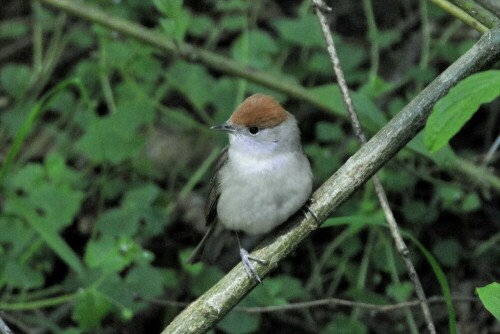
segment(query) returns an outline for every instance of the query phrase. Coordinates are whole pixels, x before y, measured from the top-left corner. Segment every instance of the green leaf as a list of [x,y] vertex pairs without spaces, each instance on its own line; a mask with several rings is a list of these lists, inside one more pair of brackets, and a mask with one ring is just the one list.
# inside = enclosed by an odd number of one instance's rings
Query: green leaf
[[414,291],[414,287],[412,283],[408,281],[397,283],[392,283],[387,287],[386,292],[388,296],[392,297],[395,301],[400,302],[402,302],[407,301],[413,292]]
[[110,302],[102,295],[94,289],[90,289],[79,294],[73,312],[72,318],[79,323],[80,327],[86,331],[93,329],[99,325],[101,321],[111,308]]
[[324,47],[325,44],[321,30],[315,15],[311,14],[307,14],[299,18],[289,18],[277,19],[273,21],[273,25],[284,40],[290,43],[303,47]]
[[317,144],[309,144],[304,146],[304,150],[307,156],[311,158],[312,162],[313,172],[314,176],[319,180],[327,179],[330,175],[342,165],[342,163],[339,156],[334,154],[331,147],[323,147]]
[[127,132],[128,128],[128,123],[121,121],[117,113],[108,117],[104,117],[96,120],[89,126],[86,133],[76,142],[75,147],[95,163],[102,163],[107,161],[116,164],[120,163],[137,155],[143,147],[144,142],[143,138],[133,133]]
[[17,171],[9,180],[10,186],[15,190],[21,190],[25,192],[30,192],[30,190],[38,187],[46,182],[45,178],[44,168],[39,164],[31,163],[26,165]]
[[[377,129],[382,127],[387,121],[385,115],[369,97],[362,93],[355,92],[351,92],[351,97],[360,119],[362,126],[371,129]],[[319,86],[309,89],[324,105],[330,106],[335,114],[344,117],[348,116],[340,91],[338,84],[328,84]]]
[[[16,257],[30,245],[31,245],[33,241],[34,231],[23,222],[21,218],[12,216],[0,215],[0,224],[2,231],[0,234],[0,256],[6,254],[9,256]],[[2,260],[0,258],[0,267],[1,267]],[[1,269],[0,269],[0,276],[2,271]]]
[[169,68],[167,72],[167,77],[168,81],[186,97],[196,108],[201,109],[205,107],[205,104],[211,100],[211,95],[210,90],[206,89],[206,87],[212,87],[213,81],[205,67],[195,64],[190,64],[180,61],[175,61]]
[[[71,188],[69,182],[76,182],[79,178],[77,173],[66,166],[65,162],[60,156],[50,155],[46,158],[44,170],[40,165],[34,164],[29,164],[15,173],[11,180],[11,185],[14,191],[21,190],[25,194],[18,199],[23,202],[25,206],[37,212],[37,219],[45,226],[57,231],[71,223],[78,212],[84,197],[83,192]],[[23,212],[18,212],[18,215],[22,216]]]
[[[101,39],[103,57],[111,62],[113,67],[121,68],[125,69],[132,62],[135,57],[137,57],[137,53],[133,43],[126,40],[125,41],[114,39],[106,39]],[[104,67],[99,70],[111,71],[111,68]]]
[[49,153],[44,160],[44,166],[45,176],[54,184],[61,186],[71,186],[72,188],[81,187],[83,182],[82,183],[82,178],[78,171],[74,169],[69,167],[66,163],[64,157],[56,153]]
[[243,34],[238,38],[235,41],[231,46],[233,58],[238,61],[252,67],[260,69],[273,69],[273,60],[272,56],[278,52],[279,50],[275,40],[267,32],[256,30],[248,31],[248,34]]
[[154,234],[154,232],[158,233],[161,229],[167,219],[158,207],[153,206],[153,203],[160,194],[160,190],[155,184],[145,184],[128,191],[125,195],[120,206],[109,209],[105,211],[98,217],[96,225],[96,230],[100,231],[107,236],[134,236],[143,222],[146,225],[142,227],[142,232],[148,231]]
[[131,190],[126,194],[124,198],[123,205],[131,210],[135,210],[142,211],[149,208],[153,202],[159,195],[161,191],[159,187],[154,184],[148,183],[140,186]]
[[199,14],[192,18],[194,19],[192,20],[196,22],[196,24],[192,24],[188,27],[190,34],[191,34],[197,37],[203,37],[209,34],[213,31],[214,27],[214,22],[212,18],[207,15]]
[[37,232],[46,243],[67,265],[80,275],[84,273],[84,268],[78,256],[58,233],[49,222],[43,220],[33,207],[27,203],[26,199],[16,196],[11,196],[6,200],[4,208],[5,212],[21,217],[29,224],[31,228]]
[[321,121],[316,124],[316,136],[319,141],[326,142],[340,142],[345,135],[340,125],[341,124],[336,123],[326,122]]
[[178,13],[182,8],[183,0],[154,0],[153,2],[156,8],[163,14],[169,16],[174,16],[178,14]]
[[[161,77],[163,69],[162,70],[162,65],[152,54],[146,54],[139,57],[132,62],[128,68],[138,79],[149,85],[143,88],[147,93],[152,88],[157,88],[158,79]],[[136,83],[131,84],[129,80],[117,86],[117,90],[124,86],[123,93],[124,97],[131,97],[138,101],[139,93],[131,94],[129,93],[137,91]],[[153,105],[150,100],[150,96],[145,94],[141,96],[140,102],[144,106]],[[143,110],[142,109],[135,109],[135,116],[143,118],[142,112],[138,114],[137,110]]]
[[470,192],[472,193],[467,194],[463,200],[461,208],[464,212],[472,212],[481,208],[481,200],[478,194],[474,192]]
[[182,6],[184,0],[154,0],[154,3],[158,10],[168,18],[160,19],[160,24],[165,32],[179,42],[183,40],[186,32],[189,26],[190,20],[190,16],[188,12]]
[[491,70],[472,75],[459,83],[454,87],[442,98],[436,103],[424,129],[424,142],[431,152],[435,152],[447,144],[452,137],[456,134],[473,115],[478,109],[481,104],[490,102],[500,95],[500,70]]
[[464,192],[459,186],[451,184],[446,184],[439,187],[436,192],[441,202],[441,204],[444,208],[449,209],[453,208],[456,204],[460,202],[460,201],[464,195]]
[[480,288],[476,288],[476,292],[477,292],[481,301],[486,309],[500,322],[500,284],[496,282],[490,284]]
[[109,273],[112,272],[117,272],[123,269],[141,256],[142,249],[139,245],[129,238],[124,236],[118,239],[113,237],[105,236],[106,237],[91,240],[87,245],[85,253],[85,261],[89,267],[94,268],[98,267]]
[[134,267],[128,274],[125,280],[126,283],[133,292],[137,295],[146,298],[154,298],[160,295],[163,291],[163,285],[164,287],[162,272],[160,269],[154,268],[150,266],[141,266],[139,267]]
[[249,294],[247,298],[249,303],[254,306],[259,305],[265,306],[270,305],[278,306],[287,304],[295,300],[307,300],[310,296],[303,286],[302,282],[293,277],[285,275],[279,275],[281,276],[266,279],[266,284],[258,287]]
[[82,192],[73,190],[66,187],[61,187],[49,184],[45,184],[31,191],[28,198],[30,203],[40,212],[43,222],[56,231],[71,224],[79,209],[84,196]]
[[44,282],[44,277],[40,271],[33,270],[33,269],[16,261],[8,261],[4,267],[2,265],[0,277],[2,281],[6,283],[10,288],[29,289],[39,288],[43,286]]
[[212,86],[212,102],[216,108],[216,113],[213,118],[217,125],[221,123],[229,118],[232,112],[237,105],[239,101],[236,101],[236,98],[226,98],[230,96],[236,97],[238,93],[238,83],[235,79],[224,76],[219,79]]
[[363,93],[367,96],[375,99],[381,96],[394,89],[394,83],[389,82],[385,81],[381,76],[375,76],[374,80],[370,80],[362,85],[359,89],[357,93]]
[[98,218],[95,226],[96,230],[102,232],[106,237],[119,236],[133,236],[137,231],[139,227],[136,215],[135,217],[131,217],[129,211],[121,207],[114,207],[116,208],[111,208],[103,212]]
[[331,106],[332,110],[336,115],[340,115],[345,117],[347,114],[340,91],[339,85],[335,84],[328,84],[314,87],[309,90],[315,95],[323,104]]

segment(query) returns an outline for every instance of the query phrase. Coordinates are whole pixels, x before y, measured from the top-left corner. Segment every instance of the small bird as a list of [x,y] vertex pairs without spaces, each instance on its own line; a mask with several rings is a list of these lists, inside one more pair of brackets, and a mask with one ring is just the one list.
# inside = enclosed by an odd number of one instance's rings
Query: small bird
[[284,109],[273,97],[262,94],[254,94],[243,101],[232,114],[228,121],[211,129],[228,132],[230,144],[224,148],[216,164],[214,173],[210,183],[205,212],[208,228],[207,232],[193,252],[188,262],[193,263],[200,261],[205,243],[212,234],[219,222],[224,228],[235,231],[240,249],[240,255],[245,269],[249,277],[261,282],[250,260],[264,264],[268,261],[250,255],[241,245],[238,234],[239,230],[251,235],[265,234],[284,222],[304,205],[311,194],[313,178],[309,161],[303,152],[300,140],[300,132],[295,117]]

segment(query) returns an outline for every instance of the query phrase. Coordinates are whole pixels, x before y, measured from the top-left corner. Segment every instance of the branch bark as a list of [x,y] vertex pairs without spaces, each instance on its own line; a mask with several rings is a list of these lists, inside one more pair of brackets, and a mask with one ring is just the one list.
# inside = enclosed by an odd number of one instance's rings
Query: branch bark
[[[322,221],[329,217],[350,195],[358,189],[421,130],[433,106],[438,99],[448,92],[450,88],[467,76],[490,66],[500,59],[500,25],[496,27],[486,34],[466,53],[440,75],[354,155],[314,193],[311,207]],[[162,333],[202,333],[212,327],[230,311],[256,284],[254,280],[249,280],[241,264],[239,264],[203,295],[182,311]],[[258,275],[263,277],[278,265],[277,263],[295,249],[302,240],[319,227],[315,220],[310,216],[304,218],[300,215],[295,215],[260,245],[253,254],[269,260],[269,264],[257,266]]]
[[496,25],[500,24],[500,19],[495,15],[478,3],[472,0],[451,0],[454,4],[460,7],[470,15],[487,27],[490,28],[494,27]]
[[498,17],[500,18],[500,2],[497,1],[499,0],[477,0],[477,3],[487,9]]

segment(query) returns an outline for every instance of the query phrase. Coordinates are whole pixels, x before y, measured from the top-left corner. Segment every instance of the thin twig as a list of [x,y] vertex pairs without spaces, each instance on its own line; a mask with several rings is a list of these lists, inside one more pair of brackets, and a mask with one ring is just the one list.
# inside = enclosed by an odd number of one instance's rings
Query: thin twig
[[[336,298],[326,298],[311,301],[290,303],[282,305],[259,307],[246,307],[238,306],[233,309],[236,311],[250,313],[263,313],[284,312],[294,310],[299,310],[307,308],[326,306],[332,307],[341,306],[355,308],[362,308],[370,310],[374,313],[386,313],[409,307],[415,307],[420,306],[420,300],[413,300],[392,304],[383,305],[366,303]],[[152,304],[176,307],[184,307],[190,304],[187,302],[182,302],[171,300],[141,298],[145,301]],[[475,297],[451,297],[452,302],[459,303],[480,302],[479,298]],[[427,299],[429,304],[435,304],[446,303],[446,299],[441,296],[433,296]]]
[[485,159],[484,157],[483,165],[488,165],[491,161],[495,153],[498,149],[500,146],[500,135],[499,135],[491,146],[487,153]]
[[[409,251],[402,237],[381,182],[378,176],[374,174],[373,179],[376,193],[385,216],[392,236],[395,242],[397,249],[404,261],[410,278],[414,285],[417,296],[420,301],[422,310],[426,321],[428,330],[432,334],[436,333],[435,327],[426,298],[425,293],[417,273],[409,255]],[[344,101],[350,117],[352,126],[357,137],[362,144],[366,144],[366,137],[360,123],[352,102],[341,66],[336,51],[331,33],[324,13],[325,7],[322,0],[312,0],[327,44],[327,48],[332,62],[334,71],[337,78]]]
[[[409,307],[415,307],[420,306],[420,300],[415,300],[387,305],[380,305],[353,301],[335,298],[328,298],[307,302],[302,302],[292,303],[285,305],[262,307],[236,307],[235,310],[251,313],[261,313],[280,312],[314,307],[325,306],[335,307],[336,306],[342,306],[354,308],[362,308],[370,310],[374,313],[386,313]],[[457,302],[479,302],[479,299],[474,297],[456,297],[451,300]],[[438,304],[439,303],[446,303],[446,299],[441,296],[434,296],[428,299],[428,303]]]

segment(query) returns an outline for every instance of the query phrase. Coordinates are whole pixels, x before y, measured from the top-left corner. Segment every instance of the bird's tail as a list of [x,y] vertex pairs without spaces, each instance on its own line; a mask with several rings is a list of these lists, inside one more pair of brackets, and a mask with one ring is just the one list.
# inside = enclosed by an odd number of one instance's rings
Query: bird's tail
[[192,264],[196,263],[201,261],[207,241],[213,233],[215,231],[216,223],[210,224],[205,234],[201,240],[193,251],[190,257],[188,258],[187,263]]

